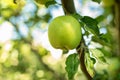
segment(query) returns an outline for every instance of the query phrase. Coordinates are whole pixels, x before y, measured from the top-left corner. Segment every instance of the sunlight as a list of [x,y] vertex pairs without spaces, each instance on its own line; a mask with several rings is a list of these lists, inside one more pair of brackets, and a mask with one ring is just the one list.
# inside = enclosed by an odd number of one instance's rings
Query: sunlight
[[3,43],[11,39],[13,35],[13,28],[12,24],[8,22],[5,22],[1,24],[0,27],[0,42]]

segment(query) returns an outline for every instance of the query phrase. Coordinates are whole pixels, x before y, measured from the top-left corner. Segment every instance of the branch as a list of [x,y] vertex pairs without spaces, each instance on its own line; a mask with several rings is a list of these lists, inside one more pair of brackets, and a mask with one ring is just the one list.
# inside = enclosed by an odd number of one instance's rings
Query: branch
[[79,55],[81,68],[82,71],[88,79],[88,80],[92,80],[92,78],[88,71],[87,70],[85,63],[85,50],[84,46],[86,46],[84,40],[82,39],[80,43],[80,44],[76,49]]
[[67,16],[67,14],[72,14],[76,13],[76,10],[75,9],[73,0],[61,0],[64,12]]

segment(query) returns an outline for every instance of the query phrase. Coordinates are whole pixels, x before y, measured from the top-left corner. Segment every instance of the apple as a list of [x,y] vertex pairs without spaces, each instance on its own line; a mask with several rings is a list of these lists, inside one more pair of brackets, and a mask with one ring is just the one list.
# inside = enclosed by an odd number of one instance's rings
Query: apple
[[39,4],[43,4],[43,6],[46,2],[50,1],[54,1],[52,0],[35,0],[35,2]]
[[65,15],[67,16],[61,16],[57,17],[51,21],[50,25],[49,23],[48,32],[48,36],[50,43],[54,48],[58,49],[67,50],[71,50],[77,47],[79,44],[81,40],[82,33],[81,32],[81,27],[78,21],[73,17],[69,15]]

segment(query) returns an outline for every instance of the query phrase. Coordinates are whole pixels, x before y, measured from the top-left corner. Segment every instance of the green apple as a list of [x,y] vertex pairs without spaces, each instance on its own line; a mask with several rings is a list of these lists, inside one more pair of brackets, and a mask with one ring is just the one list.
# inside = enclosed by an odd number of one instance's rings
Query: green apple
[[49,23],[48,32],[48,36],[50,43],[54,48],[59,49],[66,50],[70,50],[76,48],[79,44],[80,43],[82,34],[81,33],[81,27],[79,23],[74,17],[68,15],[66,16],[61,16],[57,17],[51,21],[50,25]]
[[50,1],[54,1],[52,0],[35,0],[35,2],[39,4],[43,4],[43,6],[46,2]]

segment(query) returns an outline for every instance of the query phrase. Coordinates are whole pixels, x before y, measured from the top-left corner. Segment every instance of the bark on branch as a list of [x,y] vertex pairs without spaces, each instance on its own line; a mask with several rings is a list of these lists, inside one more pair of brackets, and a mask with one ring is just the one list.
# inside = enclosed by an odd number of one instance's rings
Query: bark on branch
[[79,55],[80,61],[80,63],[81,69],[87,78],[88,80],[92,80],[92,78],[88,71],[87,70],[85,63],[85,47],[84,49],[85,43],[83,39],[82,39],[79,46],[76,48]]

